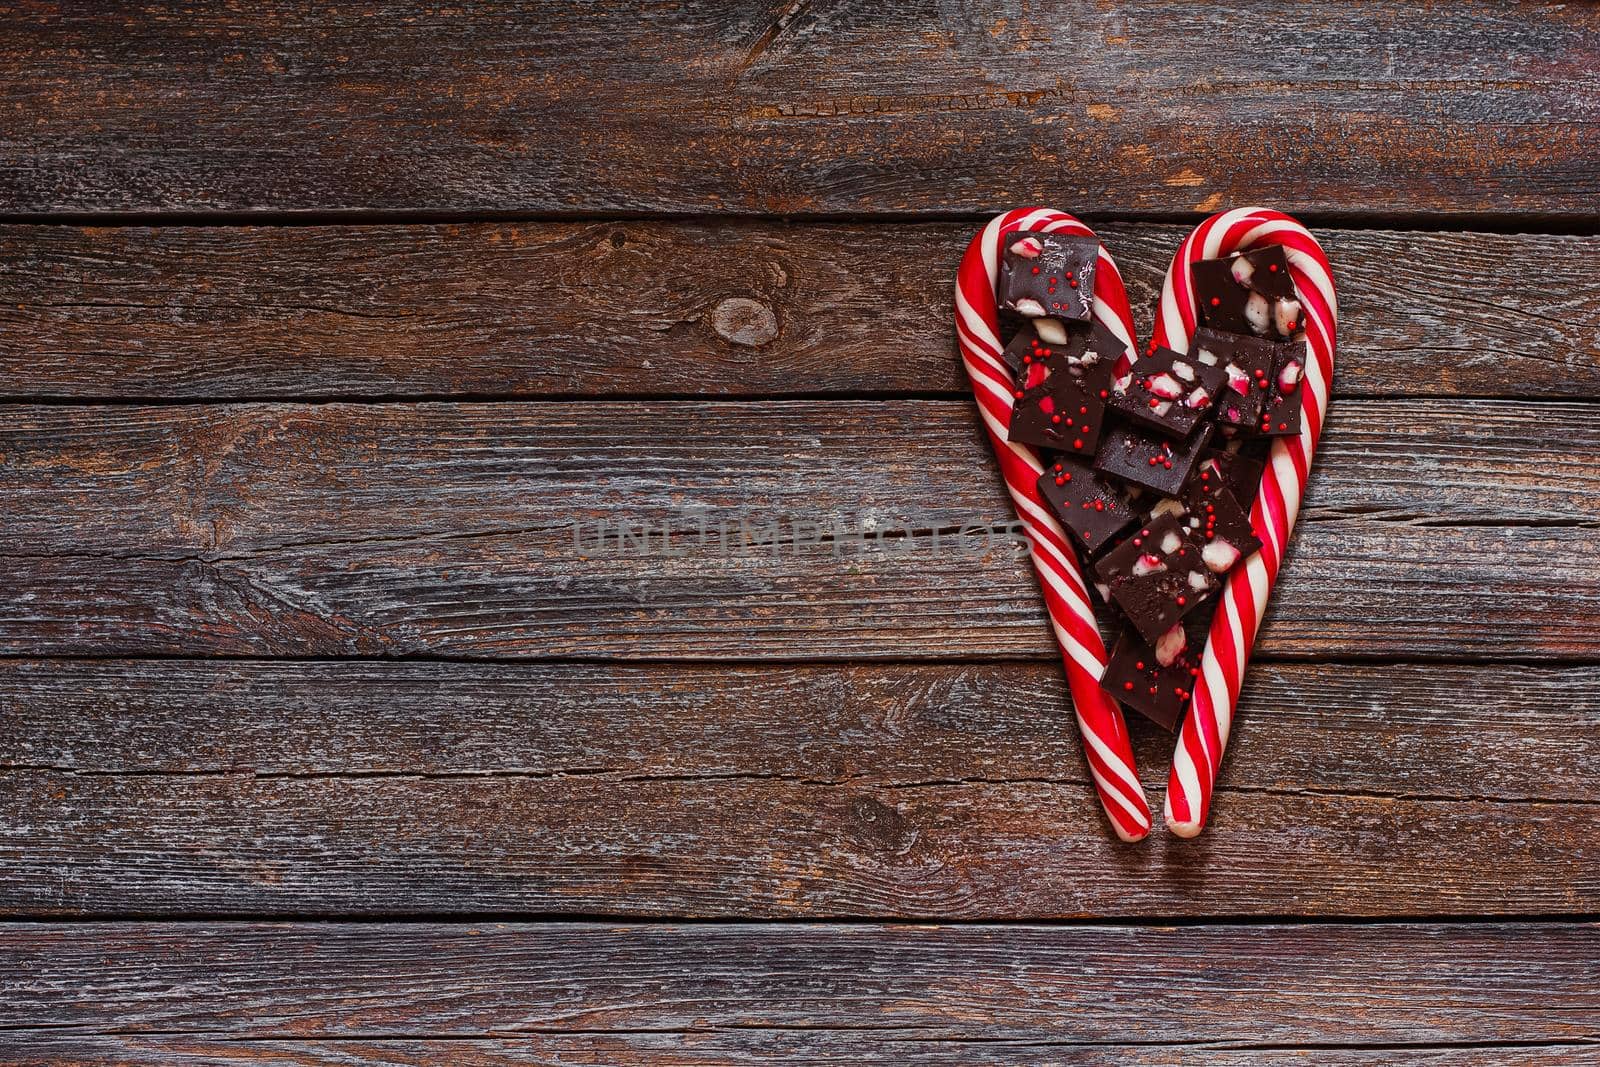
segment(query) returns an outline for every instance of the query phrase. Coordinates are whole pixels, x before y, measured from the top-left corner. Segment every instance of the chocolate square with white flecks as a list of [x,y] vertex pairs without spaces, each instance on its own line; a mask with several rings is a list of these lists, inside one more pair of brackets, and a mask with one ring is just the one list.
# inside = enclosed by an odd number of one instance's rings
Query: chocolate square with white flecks
[[1100,246],[1096,238],[1025,230],[1008,236],[1003,247],[997,294],[1000,308],[1029,317],[1048,317],[1087,322],[1092,318],[1094,275]]
[[1272,372],[1277,358],[1277,346],[1269,340],[1205,328],[1196,331],[1190,342],[1188,354],[1198,365],[1222,368],[1225,380],[1216,398],[1216,419],[1220,424],[1258,433]]
[[1264,436],[1294,436],[1300,433],[1302,424],[1304,385],[1307,351],[1304,339],[1275,346],[1275,364],[1270,377],[1258,431]]
[[1275,339],[1291,339],[1303,325],[1302,305],[1297,296],[1285,251],[1281,246],[1272,245],[1218,259],[1197,261],[1190,265],[1192,283],[1199,311],[1207,325],[1217,329]]
[[1008,366],[1014,362],[1017,379],[1008,440],[1085,456],[1094,454],[1100,441],[1115,362],[1124,347],[1099,323],[1092,327],[1042,317],[1026,324],[1006,349]]
[[1177,439],[1186,438],[1198,423],[1210,414],[1227,378],[1221,366],[1203,364],[1191,356],[1161,346],[1132,365],[1126,374],[1114,382],[1110,406],[1128,419],[1165,436]]
[[1155,642],[1186,614],[1200,607],[1220,586],[1220,578],[1206,567],[1201,558],[1202,543],[1173,515],[1164,514],[1144,525],[1102,557],[1095,571],[1126,618],[1146,641]]
[[1120,635],[1109,658],[1101,680],[1102,687],[1117,700],[1170,731],[1177,729],[1193,692],[1214,611],[1203,609],[1187,616],[1171,627],[1154,642],[1147,641],[1134,630],[1126,629]]

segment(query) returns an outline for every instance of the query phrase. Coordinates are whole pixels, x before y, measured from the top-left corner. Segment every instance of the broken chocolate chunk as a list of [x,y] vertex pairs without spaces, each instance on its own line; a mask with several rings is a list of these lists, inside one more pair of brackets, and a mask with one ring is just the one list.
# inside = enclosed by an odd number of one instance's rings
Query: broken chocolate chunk
[[1248,513],[1239,504],[1219,475],[1207,469],[1204,460],[1185,490],[1182,498],[1165,498],[1150,512],[1150,520],[1169,514],[1176,517],[1188,535],[1200,542],[1201,560],[1211,572],[1222,576],[1239,561],[1259,551],[1262,543],[1255,534]]
[[1066,344],[1047,343],[1048,331],[1039,331],[1043,319],[1022,330],[1006,351],[1016,351],[1018,381],[1007,439],[1080,455],[1092,455],[1099,443],[1114,364],[1125,348],[1108,330],[1097,324],[1092,329],[1076,325],[1066,331]]
[[1270,375],[1276,362],[1276,347],[1272,342],[1240,334],[1226,333],[1203,327],[1196,331],[1190,343],[1189,353],[1198,365],[1223,369],[1225,381],[1216,400],[1217,420],[1221,424],[1258,432]]
[[1225,486],[1246,514],[1254,502],[1265,466],[1263,461],[1244,450],[1232,451],[1212,448],[1201,457],[1196,477],[1204,477],[1209,472]]
[[1267,436],[1297,436],[1301,430],[1306,359],[1306,346],[1303,340],[1276,345],[1274,369],[1270,377],[1258,432]]
[[1125,629],[1116,642],[1101,680],[1102,687],[1117,700],[1139,712],[1169,731],[1176,731],[1189,702],[1208,636],[1212,612],[1204,611],[1192,614],[1176,624],[1154,642],[1145,641],[1136,631]]
[[1120,487],[1085,464],[1062,456],[1045,468],[1038,482],[1039,491],[1068,531],[1090,552],[1098,551],[1125,527],[1138,520],[1139,516]]
[[1069,357],[1081,358],[1089,342],[1090,331],[1080,326],[1069,326],[1057,319],[1041,318],[1026,321],[1003,351],[1002,358],[1012,372],[1018,388],[1031,388],[1042,383],[1053,360],[1057,366],[1065,366]]
[[1012,233],[1005,239],[997,291],[1000,308],[1031,317],[1052,317],[1087,322],[1091,319],[1094,275],[1100,245],[1095,238],[1034,231]]
[[1217,329],[1277,339],[1291,338],[1302,325],[1302,308],[1295,291],[1286,254],[1282,246],[1272,245],[1218,259],[1197,261],[1191,264],[1191,277],[1198,307],[1207,325]]
[[1153,352],[1137,361],[1123,377],[1114,382],[1110,406],[1130,419],[1165,436],[1181,440],[1210,412],[1227,379],[1222,366],[1203,364],[1193,357],[1165,348],[1156,348]]
[[1164,514],[1141,527],[1102,558],[1095,569],[1098,576],[1109,588],[1111,597],[1141,636],[1153,644],[1186,614],[1198,608],[1220,585],[1220,579],[1201,561],[1201,544],[1174,515]]
[[1176,442],[1137,427],[1120,425],[1106,433],[1096,454],[1094,466],[1098,470],[1169,496],[1177,496],[1188,479],[1194,465],[1211,440],[1214,426],[1203,422],[1186,441]]

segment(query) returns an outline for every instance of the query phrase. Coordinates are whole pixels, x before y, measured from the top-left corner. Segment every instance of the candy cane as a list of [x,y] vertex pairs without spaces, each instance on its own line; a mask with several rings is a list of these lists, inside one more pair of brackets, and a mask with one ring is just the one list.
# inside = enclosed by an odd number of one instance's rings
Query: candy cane
[[1188,264],[1264,245],[1283,245],[1304,311],[1309,356],[1305,375],[1301,434],[1275,439],[1250,518],[1264,547],[1230,575],[1211,627],[1191,705],[1176,745],[1165,805],[1166,825],[1181,838],[1198,836],[1206,821],[1215,781],[1225,749],[1248,658],[1285,552],[1326,413],[1334,364],[1337,308],[1331,269],[1319,243],[1291,216],[1263,208],[1244,208],[1217,214],[1201,223],[1180,246],[1165,277],[1154,333],[1155,343],[1186,353],[1198,320]]
[[[1017,209],[995,217],[971,242],[960,264],[954,298],[959,347],[985,426],[1025,533],[1063,659],[1087,761],[1102,804],[1119,838],[1131,842],[1147,836],[1151,823],[1148,805],[1136,774],[1128,732],[1120,709],[1099,686],[1107,658],[1084,583],[1065,533],[1036,490],[1042,466],[1036,449],[1007,441],[1013,402],[1013,378],[1001,357],[996,296],[996,285],[1003,238],[1014,231],[1053,231],[1093,237],[1094,233],[1071,215],[1043,208]],[[1094,285],[1093,316],[1125,345],[1119,371],[1134,347],[1134,334],[1124,286],[1113,260],[1102,246],[1098,253]]]

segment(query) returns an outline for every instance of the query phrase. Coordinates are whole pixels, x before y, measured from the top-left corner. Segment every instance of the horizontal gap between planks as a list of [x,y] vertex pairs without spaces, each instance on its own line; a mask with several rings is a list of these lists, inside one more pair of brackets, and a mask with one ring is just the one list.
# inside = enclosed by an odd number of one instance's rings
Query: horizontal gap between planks
[[[1038,785],[1088,787],[1086,777],[969,777],[903,781],[862,775],[833,780],[780,772],[717,772],[657,774],[598,769],[542,770],[505,769],[441,771],[419,770],[354,770],[262,771],[244,767],[215,767],[192,769],[132,769],[112,770],[38,764],[0,764],[0,779],[48,775],[76,779],[154,779],[176,781],[247,779],[254,782],[327,782],[348,784],[405,781],[423,783],[474,782],[551,782],[600,781],[619,786],[669,783],[712,787],[728,783],[774,782],[808,788],[842,790],[860,788],[899,793],[932,788]],[[1285,788],[1217,784],[1218,795],[1371,800],[1396,803],[1585,808],[1600,808],[1600,799],[1538,796],[1507,797],[1482,794],[1389,793],[1373,790],[1324,787]]]
[[1515,1039],[1455,1042],[1386,1043],[1311,1042],[1295,1044],[1217,1041],[1112,1039],[1098,1041],[936,1033],[937,1027],[917,1026],[734,1022],[703,1026],[598,1028],[590,1027],[515,1026],[474,1032],[434,1033],[317,1034],[308,1036],[289,1033],[253,1034],[204,1030],[84,1027],[77,1024],[0,1024],[0,1033],[37,1034],[102,1038],[184,1038],[240,1046],[326,1047],[443,1044],[457,1046],[512,1043],[523,1037],[554,1037],[705,1036],[750,1033],[874,1034],[886,1043],[956,1047],[1030,1049],[1168,1049],[1201,1053],[1238,1052],[1407,1052],[1495,1050],[1577,1050],[1596,1047],[1600,1042],[1589,1039]]
[[[578,403],[589,405],[657,403],[878,403],[970,401],[971,393],[965,389],[879,392],[863,391],[835,392],[606,393],[602,394],[558,392],[530,394],[500,392],[339,394],[335,393],[229,395],[225,396],[96,395],[84,396],[0,393],[0,406],[109,407],[212,407],[236,405],[362,406],[420,404],[507,404],[550,405]],[[1515,402],[1521,406],[1562,405],[1600,408],[1600,397],[1529,397],[1513,394],[1408,394],[1339,392],[1331,401],[1470,402]]]
[[[845,658],[823,657],[767,657],[745,658],[665,656],[657,657],[601,656],[475,656],[422,653],[356,656],[328,656],[231,654],[201,655],[182,653],[71,653],[67,654],[0,652],[0,662],[168,662],[200,664],[218,662],[277,664],[376,664],[385,663],[508,666],[563,665],[641,668],[767,666],[778,668],[821,667],[847,668],[864,666],[909,668],[1054,663],[1060,660],[1058,653],[974,656],[966,655],[913,659],[892,655]],[[1316,655],[1252,653],[1250,663],[1332,666],[1349,665],[1496,667],[1523,667],[1533,669],[1556,669],[1600,666],[1600,655],[1552,659],[1494,656],[1431,657],[1412,654],[1341,655],[1334,657]]]
[[1563,912],[1454,915],[1376,915],[1372,916],[1279,914],[1240,916],[1167,916],[998,919],[947,918],[936,915],[909,915],[890,918],[816,915],[766,918],[649,916],[595,912],[440,912],[380,910],[361,912],[303,914],[291,911],[156,912],[120,911],[66,914],[14,913],[0,908],[0,943],[7,925],[65,926],[123,922],[171,925],[207,925],[292,922],[303,925],[466,926],[489,924],[586,927],[602,925],[618,926],[797,927],[889,928],[915,926],[1011,929],[1052,929],[1075,928],[1140,929],[1154,926],[1223,928],[1296,927],[1551,926],[1600,924],[1600,912]]
[[[612,209],[537,211],[505,209],[380,210],[352,208],[348,209],[204,211],[182,210],[22,213],[0,211],[0,225],[128,227],[181,227],[412,226],[483,223],[635,222],[833,224],[873,224],[958,223],[984,224],[993,214],[963,212],[862,212],[774,214],[758,212],[629,212]],[[1501,213],[1488,212],[1371,214],[1352,212],[1302,212],[1295,216],[1310,228],[1361,230],[1410,230],[1424,232],[1476,232],[1562,236],[1600,235],[1600,214],[1559,212]],[[1125,223],[1195,225],[1208,215],[1195,212],[1132,211],[1108,214],[1082,213],[1079,217],[1090,225]],[[1056,207],[1070,211],[1070,203]],[[1008,208],[996,205],[996,214]]]

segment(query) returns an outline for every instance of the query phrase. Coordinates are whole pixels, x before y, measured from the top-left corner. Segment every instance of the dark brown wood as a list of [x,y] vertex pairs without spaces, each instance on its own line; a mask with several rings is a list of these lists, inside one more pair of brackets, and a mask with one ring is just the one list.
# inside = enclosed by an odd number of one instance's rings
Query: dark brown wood
[[[1255,667],[1209,836],[1189,846],[1163,836],[1133,850],[1108,841],[1091,797],[1057,668],[1029,664],[758,668],[455,664],[151,663],[0,663],[5,752],[0,801],[14,828],[0,845],[0,909],[12,914],[211,913],[601,912],[636,915],[973,917],[1570,913],[1596,910],[1595,669],[1520,669],[1507,686],[1501,668],[1281,664]],[[1158,809],[1171,737],[1136,723],[1140,761]]]
[[[105,553],[228,559],[278,548],[533,531],[581,531],[581,544],[599,539],[600,523],[673,524],[679,535],[724,523],[758,530],[768,524],[875,522],[878,528],[929,531],[1008,522],[1013,514],[970,400],[691,402],[167,406],[141,407],[16,406],[0,422],[0,495],[11,511],[0,533],[0,553],[29,555]],[[1308,487],[1308,524],[1600,524],[1600,435],[1591,405],[1573,402],[1517,403],[1455,399],[1337,402]]]
[[0,775],[0,805],[10,816],[0,842],[0,913],[17,916],[556,914],[681,917],[1033,919],[1061,917],[1575,915],[1600,911],[1600,824],[1594,804],[1414,799],[1386,794],[1223,791],[1207,834],[1192,843],[1161,833],[1136,847],[1115,842],[1076,766],[1063,779],[939,780],[890,785],[785,775],[663,777],[572,774],[322,776],[200,775],[90,775],[37,771]]
[[[0,661],[0,770],[109,775],[257,774],[267,776],[595,776],[610,791],[640,779],[799,778],[835,785],[891,786],[930,781],[1086,780],[1059,665],[1026,663],[765,666],[209,661]],[[1354,792],[1414,798],[1584,802],[1600,794],[1600,668],[1264,663],[1252,667],[1224,779],[1227,788],[1266,792]],[[1158,782],[1171,755],[1172,736],[1133,716],[1136,746],[1145,777]]]
[[547,1],[477,7],[472,15],[415,3],[371,3],[318,15],[284,2],[207,10],[159,3],[78,13],[31,7],[11,13],[0,49],[0,105],[13,121],[0,160],[0,202],[16,212],[329,210],[811,212],[981,212],[1002,203],[1052,202],[1090,212],[1196,212],[1261,201],[1304,212],[1592,217],[1599,196],[1595,99],[1600,26],[1590,5],[1346,3],[1293,12],[1256,4],[1221,9],[1153,0],[1107,6],[1081,0],[1041,13],[889,2],[862,11],[808,3],[570,4]]
[[[531,532],[289,549],[229,560],[46,556],[9,559],[13,611],[0,620],[0,652],[13,655],[235,655],[756,659],[1054,657],[1033,573],[1019,549],[980,538],[916,537],[883,544],[767,548],[729,558],[713,547],[643,561],[634,547],[575,548],[570,532]],[[1430,527],[1356,520],[1308,525],[1298,533],[1257,646],[1264,655],[1592,660],[1600,650],[1600,590],[1592,573],[1572,564],[1600,553],[1600,539],[1592,528]]]
[[[0,985],[0,1062],[16,1063],[34,1040],[43,1049],[96,1049],[90,1063],[105,1063],[112,1050],[176,1051],[211,1062],[358,1063],[509,1063],[641,1062],[659,1064],[781,1062],[1021,1062],[1107,1063],[1110,1052],[1129,1045],[1136,1064],[1200,1056],[1230,1064],[1284,1063],[1300,1050],[1315,1062],[1358,1063],[1485,1063],[1486,1045],[1507,1045],[1505,1063],[1547,1063],[1562,1051],[1575,1063],[1592,1045],[1599,1002],[1592,977],[1600,936],[1593,925],[1513,924],[1174,928],[1056,927],[451,925],[129,924],[7,926],[0,934],[7,981]],[[484,1049],[483,1058],[455,1060],[440,1047],[447,1041],[467,1056]],[[1442,1045],[1465,1046],[1426,1058],[1426,1049]]]
[[[1051,650],[1034,579],[1014,543],[986,528],[1010,517],[967,401],[271,406],[16,408],[0,429],[0,489],[16,512],[3,531],[16,610],[0,621],[0,649],[15,654],[615,656],[746,658],[1044,656]],[[1583,562],[1596,554],[1593,421],[1584,407],[1464,401],[1348,401],[1336,409],[1304,523],[1262,636],[1265,653],[1547,659],[1593,656],[1600,645],[1600,585]],[[793,537],[860,518],[912,536],[796,544]],[[731,543],[776,526],[778,543],[724,549],[722,524]],[[658,530],[642,543],[618,538],[620,521]],[[1578,482],[1554,488],[1541,472],[1560,468]],[[915,463],[883,443],[917,441]]]
[[0,1063],[8,1067],[163,1067],[201,1063],[209,1067],[257,1067],[264,1063],[292,1067],[566,1067],[579,1064],[620,1063],[650,1067],[703,1067],[834,1062],[902,1067],[971,1067],[975,1063],[1003,1065],[1126,1065],[1130,1067],[1170,1067],[1176,1057],[1194,1055],[1217,1067],[1261,1067],[1311,1061],[1322,1067],[1388,1067],[1398,1061],[1425,1067],[1567,1067],[1593,1052],[1595,1045],[1584,1041],[1432,1048],[1413,1045],[1370,1046],[1359,1049],[1281,1045],[1264,1048],[1236,1048],[1201,1042],[1172,1046],[1060,1041],[931,1039],[871,1026],[842,1025],[837,1028],[702,1030],[666,1033],[530,1033],[515,1037],[430,1039],[363,1038],[250,1040],[217,1035],[67,1034],[34,1031],[0,1036]]
[[[622,221],[590,224],[489,224],[393,227],[185,228],[0,227],[0,394],[16,397],[252,397],[448,395],[696,395],[966,392],[951,333],[950,292],[956,264],[977,223],[802,225]],[[1592,397],[1600,393],[1600,291],[1591,283],[1600,237],[1320,230],[1338,272],[1343,327],[1336,386],[1340,395]],[[1184,227],[1109,224],[1098,227],[1127,279],[1140,335],[1148,336],[1155,292]]]

